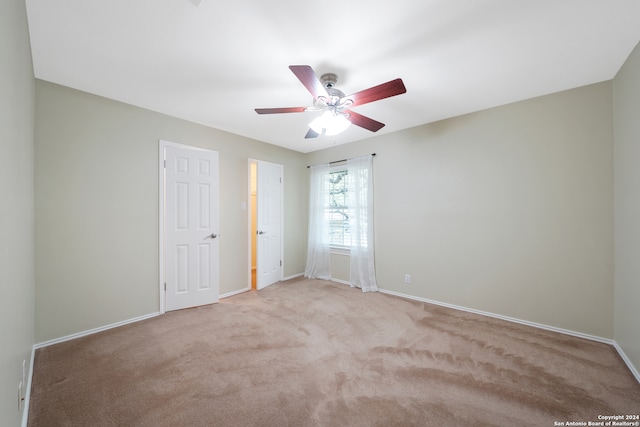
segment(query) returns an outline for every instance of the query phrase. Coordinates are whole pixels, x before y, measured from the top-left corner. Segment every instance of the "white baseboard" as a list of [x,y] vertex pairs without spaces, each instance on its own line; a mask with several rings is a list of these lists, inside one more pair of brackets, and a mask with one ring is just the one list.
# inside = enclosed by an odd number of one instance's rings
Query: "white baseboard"
[[290,280],[295,278],[300,277],[304,275],[304,272],[303,272],[301,273],[300,273],[286,277],[282,278],[281,281],[285,281]]
[[63,342],[74,339],[100,332],[110,329],[128,324],[133,323],[155,317],[161,314],[158,312],[145,315],[115,323],[96,328],[81,332],[50,340],[40,343],[34,345],[34,349],[36,349]]
[[245,288],[220,295],[219,298],[222,299],[226,298],[239,294],[246,292],[251,291],[251,287],[247,287]]
[[[226,298],[239,294],[250,291],[253,289],[251,287],[247,287],[242,289],[230,292],[219,296],[220,299]],[[290,275],[292,276],[283,277],[280,281],[285,281],[300,277],[304,275],[304,273],[297,273],[299,274]]]
[[640,383],[640,374],[636,368],[628,357],[623,350],[615,340],[613,344],[618,353],[632,373],[638,382]]
[[577,337],[591,340],[613,345],[613,340],[569,330],[519,319],[465,307],[422,298],[396,292],[387,290],[380,289],[380,292],[405,298],[450,308],[499,319],[547,330]]
[[31,389],[33,374],[34,363],[35,349],[35,345],[32,348],[30,359],[29,369],[26,386],[25,397],[23,403],[23,411],[21,427],[27,427],[28,423],[30,400]]
[[594,341],[604,343],[614,347],[638,382],[640,383],[640,374],[631,361],[626,355],[622,349],[615,340],[610,339],[574,331],[519,319],[464,307],[441,302],[387,290],[379,289],[380,292],[404,298],[432,304],[481,315],[495,318],[538,328]]

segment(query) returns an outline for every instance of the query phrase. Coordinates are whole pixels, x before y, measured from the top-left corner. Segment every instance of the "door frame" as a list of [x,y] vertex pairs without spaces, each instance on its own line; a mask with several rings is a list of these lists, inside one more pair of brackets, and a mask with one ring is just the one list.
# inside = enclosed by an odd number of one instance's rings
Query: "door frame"
[[248,208],[247,217],[248,255],[247,262],[248,268],[247,289],[252,290],[252,249],[253,245],[252,240],[252,232],[251,213],[253,208],[251,194],[251,164],[268,163],[280,166],[282,169],[282,181],[280,203],[280,259],[283,261],[280,269],[280,280],[284,279],[284,269],[285,265],[284,254],[284,198],[285,194],[284,187],[285,182],[284,171],[284,165],[272,162],[260,160],[253,158],[248,158],[247,169],[247,192]]
[[186,149],[198,151],[215,151],[210,149],[158,139],[158,178],[159,200],[158,208],[159,216],[159,238],[158,242],[159,246],[159,281],[158,285],[159,293],[159,313],[163,315],[166,311],[165,288],[166,270],[166,263],[165,248],[166,244],[165,215],[165,147],[174,147],[180,149]]

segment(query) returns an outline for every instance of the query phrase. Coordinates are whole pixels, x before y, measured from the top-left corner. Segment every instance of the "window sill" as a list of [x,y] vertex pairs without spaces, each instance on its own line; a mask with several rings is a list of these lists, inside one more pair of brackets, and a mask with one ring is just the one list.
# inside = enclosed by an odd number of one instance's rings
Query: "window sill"
[[350,248],[345,246],[331,246],[330,248],[330,252],[331,254],[342,255],[346,256],[350,255]]

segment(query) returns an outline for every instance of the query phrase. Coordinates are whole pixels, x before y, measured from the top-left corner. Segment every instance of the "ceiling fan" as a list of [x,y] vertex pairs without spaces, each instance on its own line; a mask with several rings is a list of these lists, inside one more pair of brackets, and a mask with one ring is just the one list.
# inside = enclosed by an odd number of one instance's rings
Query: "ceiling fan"
[[322,115],[318,117],[311,123],[305,138],[315,138],[322,134],[327,135],[333,135],[345,130],[349,125],[353,124],[373,132],[377,131],[386,125],[351,110],[354,107],[375,101],[405,93],[406,89],[400,78],[345,96],[343,92],[334,87],[337,82],[337,76],[332,73],[323,74],[319,79],[310,66],[304,65],[293,65],[288,67],[314,97],[313,106],[309,107],[259,108],[254,109],[259,114],[291,113],[313,111],[323,111]]

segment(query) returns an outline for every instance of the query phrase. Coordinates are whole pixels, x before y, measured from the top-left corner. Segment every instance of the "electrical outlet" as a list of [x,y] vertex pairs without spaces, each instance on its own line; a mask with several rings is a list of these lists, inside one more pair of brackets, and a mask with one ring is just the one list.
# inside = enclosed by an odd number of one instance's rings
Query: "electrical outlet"
[[409,274],[405,274],[405,284],[410,284],[411,282],[411,275]]

